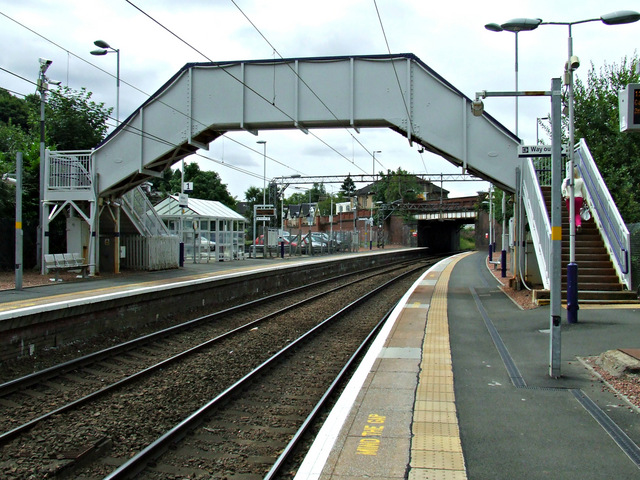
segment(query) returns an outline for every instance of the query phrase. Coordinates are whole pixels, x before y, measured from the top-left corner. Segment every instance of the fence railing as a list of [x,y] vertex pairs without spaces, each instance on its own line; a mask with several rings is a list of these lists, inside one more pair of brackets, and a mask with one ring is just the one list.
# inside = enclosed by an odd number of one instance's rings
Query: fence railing
[[46,189],[55,190],[91,190],[92,186],[93,171],[92,158],[92,151],[51,151],[48,156]]
[[178,268],[179,260],[179,238],[176,236],[166,236],[146,237],[134,235],[124,235],[121,239],[121,245],[125,247],[125,255],[121,262],[122,267],[137,270],[158,270],[174,268]]

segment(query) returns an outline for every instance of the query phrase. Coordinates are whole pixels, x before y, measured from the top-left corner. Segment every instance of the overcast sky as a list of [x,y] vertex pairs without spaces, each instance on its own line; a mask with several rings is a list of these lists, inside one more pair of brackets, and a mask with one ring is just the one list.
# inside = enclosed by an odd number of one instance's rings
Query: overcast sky
[[[492,33],[483,27],[490,22],[502,23],[517,17],[540,18],[544,21],[567,22],[596,18],[617,10],[640,10],[639,0],[436,1],[428,0],[330,0],[315,2],[300,0],[115,0],[109,2],[93,0],[0,0],[0,86],[17,94],[34,93],[40,56],[54,61],[46,75],[78,91],[83,87],[92,92],[94,100],[116,108],[116,55],[90,56],[94,40],[101,39],[120,50],[120,119],[125,119],[186,63],[207,60],[217,61],[370,54],[413,53],[471,99],[479,90],[512,91],[515,85],[515,35],[509,32]],[[262,187],[263,155],[257,140],[267,140],[267,178],[291,175],[338,175],[372,173],[371,155],[353,140],[349,130],[318,130],[313,132],[333,148],[329,148],[313,136],[296,131],[261,131],[258,137],[243,132],[227,133],[228,138],[216,140],[205,154],[218,162],[195,157],[203,170],[216,170],[231,193],[241,201],[248,186]],[[552,77],[560,77],[567,57],[568,26],[546,26],[519,34],[519,84],[521,90],[548,90]],[[574,52],[582,60],[577,76],[585,79],[591,63],[598,69],[606,63],[613,64],[636,54],[640,40],[640,22],[612,27],[594,21],[572,27]],[[417,144],[411,147],[405,138],[387,129],[368,129],[355,134],[368,151],[383,151],[376,157],[385,169],[402,168],[413,173],[462,173],[459,169],[437,156],[418,152]],[[550,112],[549,98],[519,100],[519,134],[526,145],[536,142],[536,121]],[[485,100],[485,110],[515,133],[515,99],[492,98]],[[468,195],[487,188],[487,182],[456,182],[443,185],[453,196]],[[225,165],[235,166],[254,175],[239,172]]]

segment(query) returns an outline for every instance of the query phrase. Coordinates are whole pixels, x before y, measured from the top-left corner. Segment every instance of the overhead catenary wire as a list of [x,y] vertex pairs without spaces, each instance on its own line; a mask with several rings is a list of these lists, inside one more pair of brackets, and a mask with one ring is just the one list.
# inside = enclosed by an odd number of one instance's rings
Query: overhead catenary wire
[[[398,87],[403,103],[409,124],[409,133],[413,136],[413,124],[412,119],[407,103],[405,96],[403,92],[398,73],[395,65],[392,61],[392,65]],[[391,54],[390,46],[388,40],[378,5],[376,0],[373,0],[373,2],[381,30],[388,53]],[[425,167],[425,173],[426,171],[426,165]],[[424,167],[424,160],[423,165]]]
[[[225,162],[221,160],[195,152],[191,154],[218,164],[252,177],[259,179],[263,179],[262,175],[250,171]],[[129,133],[153,140],[157,142],[168,146],[172,148],[177,148],[180,146],[160,137],[151,134],[129,124],[127,127]],[[110,116],[106,117],[114,123],[105,122],[108,127],[117,127],[117,119]],[[0,86],[0,89],[13,93],[20,96],[26,97],[27,94],[12,91]],[[1,67],[0,70],[13,74],[14,73]],[[247,147],[234,139],[228,139],[243,146]],[[21,77],[26,81],[35,85],[35,83],[25,78]],[[51,90],[48,91],[56,93]],[[45,103],[49,103],[47,100]]]
[[[74,53],[62,46],[11,17],[0,11],[1,15],[42,39],[67,53],[69,55],[74,57],[104,73],[114,78],[117,78],[113,74],[107,71],[95,64]],[[171,109],[178,114],[182,115],[196,122],[203,123],[189,115],[164,102],[160,99],[155,100]],[[222,136],[241,146],[257,154],[262,153],[245,144],[226,135]],[[268,159],[296,173],[304,173],[270,156],[267,156]],[[152,96],[152,95],[124,80],[120,79],[121,82],[149,98]],[[0,67],[4,71],[13,75],[27,82],[37,86],[37,83],[20,75]],[[326,145],[331,148],[327,143],[320,139]],[[226,167],[231,164],[223,163]],[[203,159],[208,157],[200,155]],[[261,175],[259,178],[262,179]]]
[[[200,55],[208,61],[214,63],[212,59],[171,30],[156,19],[129,0],[125,1],[145,16],[190,48]],[[236,77],[222,66],[221,70],[267,103],[275,108],[281,113],[295,123],[295,119],[259,92],[249,86],[240,79]],[[340,156],[344,158],[345,160],[350,161],[347,157],[325,141],[312,132],[308,133]],[[267,41],[267,42],[277,53],[277,50]],[[305,84],[313,93],[313,90],[305,83]],[[358,165],[355,166],[359,168],[364,172]],[[321,100],[316,94],[316,98]],[[329,110],[334,116],[335,118],[335,114]]]
[[[274,54],[277,54],[280,59],[284,61],[284,58],[271,42],[267,38],[257,26],[242,9],[238,5],[235,0],[230,0],[234,5],[245,18],[257,32],[273,50]],[[337,116],[324,101],[292,67],[288,62],[286,65],[291,71],[300,81],[314,96],[327,111],[337,120]],[[370,155],[372,155],[368,148],[359,141],[352,133],[347,130],[347,131],[352,138],[356,142]],[[349,161],[355,165],[354,162],[345,157]],[[273,104],[275,105],[275,93]],[[274,78],[274,85],[275,83],[275,76]],[[380,164],[383,168],[385,167],[381,164]],[[365,171],[361,168],[360,168],[363,172]]]

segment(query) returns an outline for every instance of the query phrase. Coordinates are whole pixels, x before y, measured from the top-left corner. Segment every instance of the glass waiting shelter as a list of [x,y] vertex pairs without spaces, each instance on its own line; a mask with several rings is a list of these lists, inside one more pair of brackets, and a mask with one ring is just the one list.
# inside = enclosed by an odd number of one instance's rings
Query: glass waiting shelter
[[184,244],[185,262],[201,263],[206,262],[244,259],[245,227],[247,220],[241,215],[218,201],[214,201],[189,198],[187,208],[180,207],[178,196],[171,195],[155,206],[155,210],[167,226],[171,233],[180,236],[181,231]]

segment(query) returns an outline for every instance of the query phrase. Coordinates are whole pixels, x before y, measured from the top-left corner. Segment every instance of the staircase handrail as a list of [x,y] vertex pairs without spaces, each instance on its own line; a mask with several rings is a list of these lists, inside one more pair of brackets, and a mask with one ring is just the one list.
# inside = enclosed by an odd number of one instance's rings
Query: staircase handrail
[[543,194],[538,180],[538,176],[533,161],[530,157],[524,163],[522,171],[522,177],[523,199],[529,221],[530,231],[533,238],[533,243],[541,274],[543,285],[545,289],[550,289],[550,267],[549,260],[551,257],[551,226]]
[[631,282],[630,255],[631,242],[629,231],[600,173],[584,139],[580,139],[575,151],[577,155],[576,162],[586,187],[588,200],[594,219],[602,233],[605,245],[613,261],[614,267],[621,281],[630,289],[632,288]]
[[158,236],[171,235],[167,227],[157,214],[153,206],[139,185],[122,196],[123,203],[123,207],[138,229],[146,236]]

